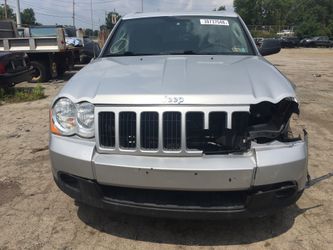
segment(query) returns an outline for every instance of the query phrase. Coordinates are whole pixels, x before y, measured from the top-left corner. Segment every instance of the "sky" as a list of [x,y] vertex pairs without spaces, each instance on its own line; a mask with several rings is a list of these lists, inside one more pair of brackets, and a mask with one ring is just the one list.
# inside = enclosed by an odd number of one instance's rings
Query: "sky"
[[[93,24],[94,29],[99,29],[99,26],[105,23],[105,13],[115,10],[122,15],[129,13],[137,12],[141,11],[141,6],[142,0],[92,0],[93,4],[93,23],[92,25],[91,12],[91,0],[74,0],[75,4],[75,23],[77,28],[91,28]],[[73,22],[72,16],[73,10],[73,0],[20,0],[20,7],[21,11],[26,8],[33,8],[36,16],[37,22],[47,25],[57,24],[66,25],[71,25]],[[232,10],[233,0],[143,0],[144,12],[159,11],[198,11],[208,11],[223,5]],[[7,0],[7,3],[16,11],[16,0]],[[2,5],[5,0],[0,0]]]

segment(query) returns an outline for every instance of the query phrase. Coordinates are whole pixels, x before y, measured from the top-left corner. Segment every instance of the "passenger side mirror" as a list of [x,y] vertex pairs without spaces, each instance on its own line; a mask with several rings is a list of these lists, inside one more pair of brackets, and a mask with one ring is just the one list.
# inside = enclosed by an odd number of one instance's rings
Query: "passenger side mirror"
[[259,47],[259,51],[262,56],[272,55],[273,54],[279,53],[281,49],[281,44],[280,40],[276,39],[264,39],[262,42],[261,46]]

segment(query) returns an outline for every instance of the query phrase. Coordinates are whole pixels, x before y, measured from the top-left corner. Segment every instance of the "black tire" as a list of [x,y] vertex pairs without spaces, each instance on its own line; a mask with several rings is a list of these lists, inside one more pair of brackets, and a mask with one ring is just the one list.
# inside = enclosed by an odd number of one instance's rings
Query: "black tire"
[[49,67],[42,63],[37,61],[31,61],[31,66],[33,67],[34,71],[32,74],[32,78],[30,82],[34,83],[45,82],[49,81],[51,77]]
[[62,65],[58,64],[57,67],[57,73],[58,77],[65,75],[64,74],[67,70],[66,69],[67,67],[66,66],[61,64]]
[[84,54],[81,54],[80,57],[80,64],[87,64],[91,61],[91,57],[88,56]]

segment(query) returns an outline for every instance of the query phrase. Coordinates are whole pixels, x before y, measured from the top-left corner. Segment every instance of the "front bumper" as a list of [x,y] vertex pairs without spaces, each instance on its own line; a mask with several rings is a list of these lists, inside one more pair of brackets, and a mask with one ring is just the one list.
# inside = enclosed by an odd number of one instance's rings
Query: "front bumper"
[[99,208],[112,210],[118,212],[148,216],[174,218],[191,219],[195,218],[206,219],[262,216],[269,215],[282,208],[295,203],[299,198],[303,191],[298,191],[297,183],[288,182],[271,185],[260,186],[242,191],[211,192],[177,191],[153,190],[129,188],[125,188],[101,185],[94,181],[70,175],[60,172],[55,180],[59,188],[64,192],[77,201]]
[[33,72],[32,68],[30,69],[26,69],[26,70],[15,73],[0,75],[0,86],[3,87],[9,87],[21,82],[27,81],[31,80],[32,76],[32,72]]
[[[221,193],[241,193],[246,197],[242,206],[235,209],[220,207],[210,210],[190,209],[191,213],[223,213],[240,214],[257,211],[268,210],[289,205],[297,200],[304,188],[307,180],[307,135],[304,141],[291,142],[287,143],[275,142],[263,145],[252,144],[252,151],[245,154],[223,155],[205,155],[201,157],[158,157],[108,154],[101,154],[96,151],[94,141],[80,139],[73,137],[62,137],[51,134],[50,151],[53,175],[60,188],[74,198],[98,207],[107,207],[115,205],[119,209],[130,210],[138,213],[142,210],[166,210],[170,212],[168,208],[157,206],[146,206],[145,201],[133,203],[118,203],[112,199],[106,198],[101,190],[123,188],[133,190],[135,194],[140,190],[149,190],[153,192],[183,192],[189,194],[188,192],[210,194]],[[61,172],[78,179],[79,191],[72,193],[68,190],[59,177]],[[276,193],[286,188],[285,183],[295,191],[284,200],[276,199]],[[186,206],[170,210],[176,213],[182,211],[186,213],[190,210]],[[153,194],[157,199],[160,195]],[[90,197],[90,192],[95,194]],[[256,208],[261,203],[265,204]]]

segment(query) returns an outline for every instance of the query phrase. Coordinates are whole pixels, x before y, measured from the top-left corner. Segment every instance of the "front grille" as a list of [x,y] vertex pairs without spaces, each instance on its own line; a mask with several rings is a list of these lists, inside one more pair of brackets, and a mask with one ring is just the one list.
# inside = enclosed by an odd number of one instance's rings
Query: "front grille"
[[101,146],[104,147],[115,147],[115,114],[112,112],[102,112],[100,113],[99,114],[99,118],[98,122],[99,126],[99,141]]
[[159,116],[157,112],[143,112],[141,115],[141,126],[140,124],[141,130],[141,147],[146,150],[154,150],[158,149],[159,140],[158,137],[159,130],[158,121]]
[[106,153],[143,154],[152,155],[157,153],[170,155],[187,154],[196,155],[194,154],[210,153],[207,151],[221,152],[221,149],[232,151],[234,144],[238,144],[243,138],[242,132],[246,131],[246,119],[249,107],[244,106],[233,109],[229,107],[222,108],[214,107],[193,108],[187,111],[185,107],[177,107],[176,111],[169,111],[168,108],[162,107],[151,108],[147,107],[115,107],[105,108],[101,107],[97,108],[98,120],[98,124],[96,134],[98,137],[97,146],[100,151]]
[[136,148],[136,113],[132,112],[121,112],[119,115],[119,143],[121,148],[130,149]]
[[163,114],[163,145],[164,149],[171,150],[179,150],[181,147],[181,113],[177,112],[167,112]]
[[186,144],[188,149],[195,150],[195,149],[200,150],[202,149],[203,145],[202,137],[204,132],[204,113],[200,112],[188,112],[186,115]]
[[211,130],[215,132],[213,133],[223,133],[227,126],[227,113],[225,112],[211,112],[209,116],[209,122]]

